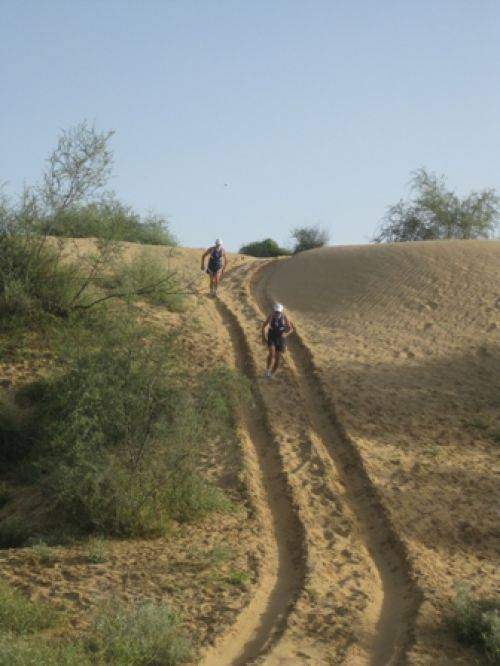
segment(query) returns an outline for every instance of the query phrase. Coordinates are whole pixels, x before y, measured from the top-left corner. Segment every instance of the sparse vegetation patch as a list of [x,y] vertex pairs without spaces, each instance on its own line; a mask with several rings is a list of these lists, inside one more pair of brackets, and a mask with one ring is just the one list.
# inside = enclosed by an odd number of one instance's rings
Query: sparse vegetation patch
[[22,635],[41,631],[53,626],[57,623],[57,614],[48,606],[44,604],[32,602],[25,597],[21,592],[12,588],[0,579],[0,635],[6,633]]
[[460,587],[454,600],[453,607],[452,625],[460,641],[473,646],[484,653],[490,663],[500,664],[500,599],[474,599],[467,587]]

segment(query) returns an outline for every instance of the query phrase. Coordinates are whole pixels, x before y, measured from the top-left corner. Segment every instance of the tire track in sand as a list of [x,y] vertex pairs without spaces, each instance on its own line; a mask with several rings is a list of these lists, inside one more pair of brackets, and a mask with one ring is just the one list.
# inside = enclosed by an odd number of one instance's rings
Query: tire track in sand
[[[334,406],[323,387],[310,350],[297,332],[290,340],[289,349],[291,353],[290,365],[298,377],[306,410],[312,426],[332,459],[348,492],[346,498],[358,522],[358,529],[380,577],[382,598],[376,609],[367,609],[364,632],[368,637],[361,653],[354,647],[347,657],[346,662],[355,665],[385,666],[404,663],[407,651],[413,640],[413,627],[421,600],[421,594],[412,577],[405,548],[392,527],[390,520],[374,486],[371,482],[355,444],[350,440],[336,418]],[[254,270],[250,279],[249,292],[260,308],[262,314],[268,311],[271,301],[270,281],[277,263],[270,262]]]
[[252,599],[229,630],[206,652],[202,661],[202,666],[242,666],[250,664],[268,652],[284,632],[289,613],[304,583],[305,571],[305,545],[302,525],[296,512],[277,449],[273,445],[273,438],[268,421],[267,411],[255,381],[256,369],[245,336],[236,317],[222,301],[215,301],[215,308],[222,323],[229,333],[238,369],[251,380],[254,404],[243,406],[240,415],[241,429],[240,433],[245,455],[249,488],[263,530],[262,545],[263,550],[257,588]]

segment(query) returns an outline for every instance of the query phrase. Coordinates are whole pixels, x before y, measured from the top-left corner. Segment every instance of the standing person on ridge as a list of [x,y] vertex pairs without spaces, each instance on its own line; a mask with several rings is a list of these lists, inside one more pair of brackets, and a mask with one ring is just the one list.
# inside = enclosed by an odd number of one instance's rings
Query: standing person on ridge
[[216,238],[215,245],[207,249],[204,253],[201,260],[201,270],[205,272],[205,260],[207,256],[210,256],[206,272],[210,275],[210,295],[216,296],[217,294],[219,283],[224,274],[227,267],[227,256],[222,244],[221,238]]
[[[265,375],[267,379],[271,378],[276,372],[278,368],[281,356],[286,350],[286,339],[294,330],[292,323],[284,313],[284,306],[280,303],[275,303],[273,307],[273,311],[267,318],[263,324],[262,329],[262,342],[267,345],[269,350]],[[269,330],[266,337],[266,328]]]

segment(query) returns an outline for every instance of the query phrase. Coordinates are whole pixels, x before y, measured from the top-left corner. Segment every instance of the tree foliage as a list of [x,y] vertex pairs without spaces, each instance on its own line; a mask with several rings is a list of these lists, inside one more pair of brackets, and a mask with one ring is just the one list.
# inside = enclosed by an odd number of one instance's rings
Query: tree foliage
[[142,244],[176,246],[177,240],[170,230],[168,220],[161,215],[151,214],[142,217],[131,208],[112,198],[106,198],[105,200],[89,203],[58,211],[57,213],[44,219],[40,226],[41,231],[47,235],[63,237],[82,238],[90,237],[109,238],[119,241],[137,242]]
[[461,199],[455,192],[447,189],[444,176],[439,176],[422,168],[414,173],[411,182],[412,198],[408,201],[401,200],[396,204],[389,207],[372,241],[377,242],[398,242],[427,240],[487,238],[494,235],[500,218],[500,199],[492,188],[477,192],[473,191]]
[[100,132],[96,130],[95,126],[90,126],[87,121],[83,122],[68,130],[63,130],[59,137],[57,146],[47,160],[47,167],[43,174],[42,184],[39,189],[41,198],[49,212],[55,213],[68,209],[97,194],[107,183],[111,174],[113,157],[112,153],[109,147],[109,140],[113,135],[115,131]]
[[294,254],[304,251],[324,246],[329,242],[329,234],[326,230],[322,229],[318,226],[311,226],[309,227],[298,227],[292,230],[291,236],[296,241],[293,250]]
[[10,202],[0,189],[0,227],[22,235],[33,234],[69,237],[93,237],[160,245],[175,246],[177,242],[169,227],[169,221],[163,216],[151,213],[142,217],[116,199],[113,193],[105,189],[112,173],[113,155],[109,143],[114,131],[101,132],[85,121],[60,133],[56,147],[49,156],[40,184],[33,186],[25,186],[15,204]]
[[239,251],[242,254],[257,257],[272,257],[289,255],[290,251],[284,248],[280,247],[276,241],[270,238],[267,238],[260,241],[256,241],[242,246]]

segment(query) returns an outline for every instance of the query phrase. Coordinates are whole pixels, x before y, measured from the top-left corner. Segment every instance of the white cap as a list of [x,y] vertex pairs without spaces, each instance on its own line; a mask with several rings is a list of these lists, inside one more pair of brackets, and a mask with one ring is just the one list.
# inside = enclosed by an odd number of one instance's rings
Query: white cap
[[280,303],[275,303],[273,307],[273,310],[276,312],[283,312],[284,308],[282,304]]
[[222,240],[220,238],[216,238],[215,243],[216,246],[221,246],[222,244]]

